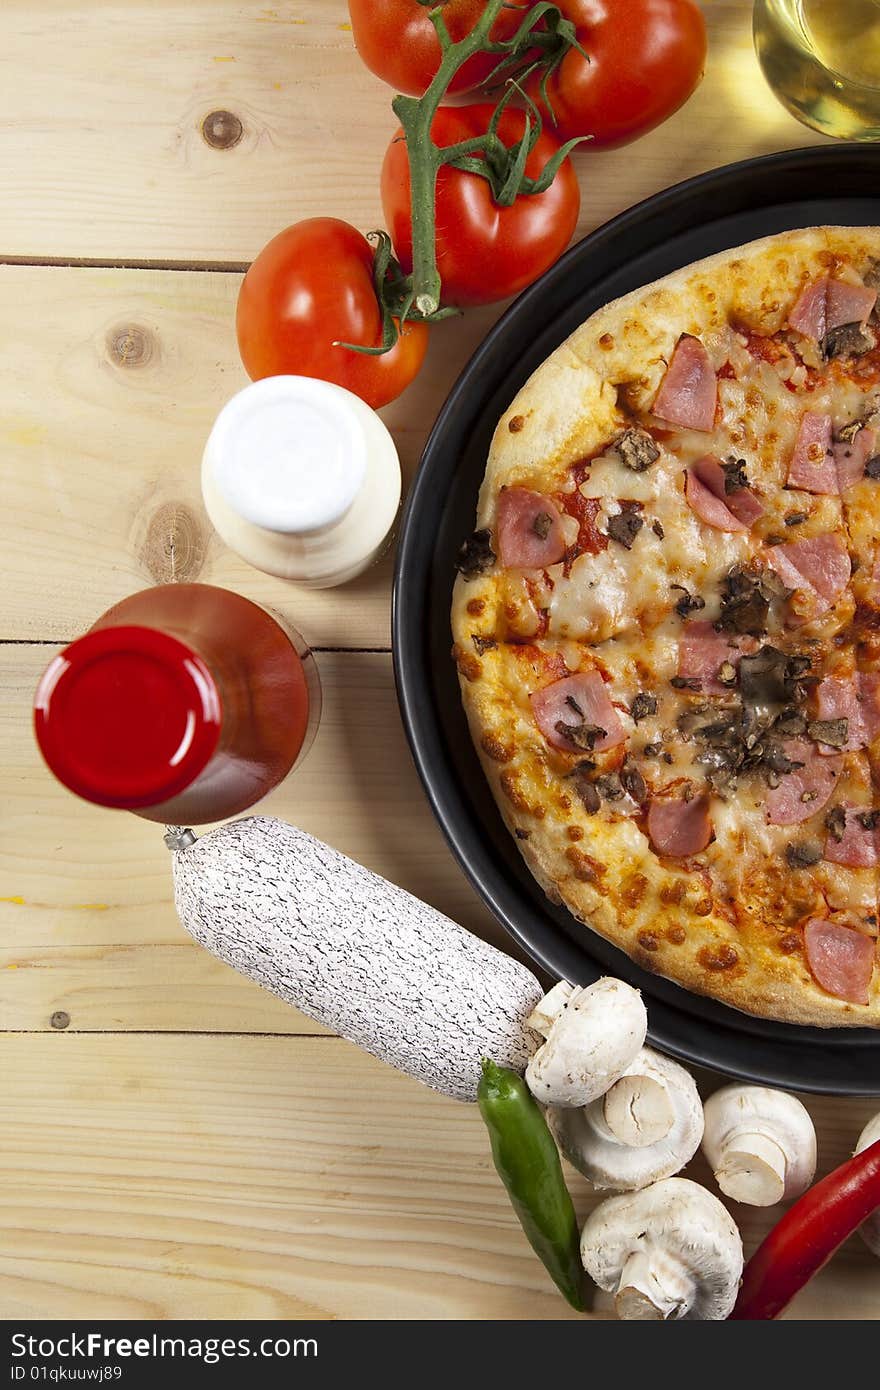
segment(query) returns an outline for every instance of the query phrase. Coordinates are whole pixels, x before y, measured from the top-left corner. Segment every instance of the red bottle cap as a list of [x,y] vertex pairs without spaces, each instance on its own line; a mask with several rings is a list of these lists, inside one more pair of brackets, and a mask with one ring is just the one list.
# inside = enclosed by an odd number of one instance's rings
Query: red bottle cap
[[212,675],[199,656],[183,642],[156,629],[137,626],[119,626],[96,630],[71,644],[53,660],[40,681],[35,698],[35,731],[41,751],[53,774],[79,796],[102,805],[130,809],[157,805],[185,790],[205,767],[218,745],[221,723],[221,699]]

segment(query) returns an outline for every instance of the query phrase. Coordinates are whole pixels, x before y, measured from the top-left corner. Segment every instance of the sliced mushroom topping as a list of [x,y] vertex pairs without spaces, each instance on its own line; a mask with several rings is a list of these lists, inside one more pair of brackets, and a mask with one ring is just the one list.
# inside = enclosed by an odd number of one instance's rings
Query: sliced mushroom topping
[[880,454],[871,458],[866,462],[864,470],[864,476],[872,480],[877,480],[880,476]]
[[767,742],[763,747],[762,761],[772,772],[785,775],[789,774],[803,766],[801,762],[791,759],[780,745],[772,742]]
[[594,772],[597,765],[593,759],[580,759],[567,776],[573,779],[580,777],[584,777]]
[[844,748],[847,743],[849,735],[849,720],[844,718],[811,721],[807,725],[808,736],[814,741],[839,749]]
[[486,651],[496,648],[498,644],[496,638],[489,636],[485,636],[478,634],[472,634],[472,641],[476,651],[479,656],[484,655]]
[[648,790],[645,780],[631,756],[626,756],[620,772],[619,779],[623,790],[637,802],[641,804],[647,798]]
[[600,726],[582,721],[580,723],[572,724],[565,721],[556,721],[555,728],[557,733],[576,747],[585,751],[592,751],[598,741],[607,736],[607,731]]
[[656,713],[658,706],[657,697],[645,692],[639,692],[634,696],[630,709],[630,714],[633,720],[637,724],[643,719]]
[[773,598],[786,596],[788,592],[773,572],[756,565],[744,566],[736,565],[728,572],[722,584],[721,609],[718,625],[722,630],[761,637],[766,630],[770,604]]
[[706,780],[710,788],[722,796],[735,791],[737,786],[736,766],[731,756],[722,750],[709,750],[700,753],[695,761],[704,768]]
[[591,814],[598,812],[601,806],[601,798],[594,784],[585,779],[579,779],[575,785],[577,793],[586,811]]
[[771,599],[787,599],[792,592],[786,585],[775,570],[766,568],[761,571],[760,582],[761,591]]
[[834,433],[834,441],[840,443],[851,443],[866,423],[865,418],[857,418],[838,428]]
[[724,473],[724,488],[726,495],[750,487],[749,479],[745,471],[746,461],[742,459],[729,458],[726,462],[722,462],[721,466]]
[[700,746],[694,761],[705,769],[706,780],[717,792],[733,791],[737,774],[758,773],[772,787],[778,786],[780,778],[804,766],[787,754],[781,740],[789,736],[785,730],[799,727],[797,721],[805,722],[797,712],[787,708],[782,711],[783,726],[778,727],[772,713],[764,709],[759,714],[755,709],[742,705],[723,711],[724,717],[701,722],[695,711],[687,712],[679,718],[678,727],[686,741],[692,740]]
[[602,799],[609,801],[618,801],[623,799],[625,793],[620,776],[616,773],[609,773],[596,778],[595,786]]
[[496,556],[491,546],[491,532],[487,527],[474,532],[461,546],[456,561],[456,567],[465,579],[473,579],[488,571],[495,562]]
[[795,708],[785,708],[776,718],[773,726],[774,732],[783,738],[798,738],[803,736],[806,731],[807,723],[805,716]]
[[535,515],[531,528],[535,535],[542,540],[546,539],[551,529],[554,520],[550,513],[546,512],[540,512]]
[[591,760],[583,760],[576,765],[569,776],[575,791],[588,814],[594,814],[599,811],[601,804],[601,798],[593,780],[590,775],[595,771],[596,764]]
[[737,679],[737,671],[733,664],[729,661],[723,661],[718,670],[716,677],[720,683],[726,686],[735,686]]
[[821,348],[826,361],[838,357],[849,357],[862,355],[875,346],[872,336],[862,328],[861,324],[854,322],[838,326],[830,330],[822,341]]
[[790,697],[790,683],[788,679],[788,656],[778,648],[768,643],[757,651],[743,657],[740,663],[740,687],[744,701],[748,705],[767,707],[784,704]]
[[[705,701],[681,712],[676,718],[676,727],[684,742],[689,742],[694,731],[700,729],[707,735],[712,726],[701,723],[710,708],[709,704]],[[716,725],[720,729],[726,729],[727,725],[726,723]]]
[[789,678],[792,683],[792,689],[797,693],[798,687],[796,683],[808,683],[817,679],[808,675],[812,666],[812,658],[806,653],[801,652],[789,654]]
[[608,518],[607,534],[629,551],[632,547],[635,538],[644,525],[642,517],[633,509],[627,509]]
[[660,457],[660,451],[652,436],[646,431],[632,426],[624,431],[611,446],[626,466],[637,473],[645,471]]
[[675,583],[670,586],[673,590],[681,591],[682,596],[676,602],[674,606],[676,612],[681,618],[686,618],[693,612],[702,610],[705,606],[705,600],[700,596],[691,594],[683,585]]
[[740,663],[740,687],[744,704],[754,711],[764,713],[775,711],[781,706],[788,706],[798,694],[797,683],[810,667],[810,659],[802,654],[790,655],[770,644],[765,644],[755,653],[743,656]]
[[846,813],[843,806],[837,805],[828,810],[824,818],[824,825],[832,839],[837,843],[842,842],[846,826]]
[[816,864],[823,858],[823,852],[821,847],[817,842],[811,841],[794,842],[786,847],[785,858],[790,868],[797,869],[805,868]]
[[807,520],[809,513],[801,511],[787,514],[784,519],[784,524],[788,527],[793,527],[801,524]]
[[665,536],[665,532],[661,522],[657,518],[651,523],[651,528],[655,535],[661,540],[663,540]]

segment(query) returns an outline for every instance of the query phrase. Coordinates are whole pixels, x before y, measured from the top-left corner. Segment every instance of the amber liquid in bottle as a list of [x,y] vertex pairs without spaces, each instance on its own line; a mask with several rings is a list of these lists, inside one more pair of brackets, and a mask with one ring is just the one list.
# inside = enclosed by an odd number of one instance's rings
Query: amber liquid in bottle
[[232,592],[204,584],[170,584],[147,589],[117,603],[94,624],[92,631],[127,625],[154,627],[180,639],[203,659],[219,690],[222,713],[220,739],[214,756],[193,783],[178,795],[155,806],[131,808],[143,817],[170,824],[201,824],[241,813],[278,785],[311,745],[320,711],[320,689],[313,658],[306,648],[298,652],[295,637],[264,609]]
[[829,136],[864,141],[880,139],[880,0],[756,0],[754,11],[754,36],[757,55],[770,87],[788,110],[804,123]]

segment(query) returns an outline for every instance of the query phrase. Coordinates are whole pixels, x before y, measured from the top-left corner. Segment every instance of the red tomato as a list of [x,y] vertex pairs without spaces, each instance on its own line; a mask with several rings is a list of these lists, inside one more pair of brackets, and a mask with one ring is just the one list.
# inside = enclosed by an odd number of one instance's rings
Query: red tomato
[[[462,306],[489,303],[520,292],[559,258],[575,231],[580,202],[578,182],[570,160],[566,158],[548,190],[538,195],[520,195],[509,208],[495,205],[489,183],[479,176],[444,165],[439,172],[436,195],[436,248],[443,303]],[[399,130],[387,149],[381,175],[382,202],[386,220],[398,258],[406,272],[412,269],[412,233],[409,164],[405,140]],[[447,146],[486,132],[493,110],[491,104],[441,108],[432,122],[432,136],[438,145]],[[560,145],[545,129],[529,157],[525,172],[535,178]],[[524,132],[525,113],[508,108],[502,115],[497,132],[507,146],[515,142]]]
[[[562,141],[586,134],[595,138],[583,148],[620,146],[650,130],[674,113],[692,95],[703,73],[708,48],[703,14],[693,0],[556,0],[563,15],[574,22],[579,40],[590,57],[588,64],[577,50],[570,50],[547,82],[548,96],[556,119],[555,132]],[[539,101],[539,83],[533,77],[527,87],[533,99]]]
[[[440,47],[435,28],[429,18],[430,5],[414,0],[348,0],[355,43],[361,59],[371,71],[399,92],[416,96],[422,95],[435,75],[440,61]],[[485,0],[446,0],[442,13],[451,38],[457,42],[469,33],[485,8]],[[447,89],[450,96],[473,89],[489,76],[504,54],[476,54],[456,74]],[[495,40],[509,38],[516,32],[523,18],[523,10],[503,9],[492,28],[491,35]]]
[[236,324],[241,357],[248,374],[255,380],[274,375],[289,374],[317,377],[346,387],[376,409],[396,398],[417,374],[426,353],[428,331],[426,324],[407,322],[396,345],[382,356],[367,356],[336,345],[339,341],[378,347],[382,337],[381,315],[372,280],[373,250],[363,234],[337,218],[312,218],[293,225],[271,240],[252,264],[243,281],[238,299]]

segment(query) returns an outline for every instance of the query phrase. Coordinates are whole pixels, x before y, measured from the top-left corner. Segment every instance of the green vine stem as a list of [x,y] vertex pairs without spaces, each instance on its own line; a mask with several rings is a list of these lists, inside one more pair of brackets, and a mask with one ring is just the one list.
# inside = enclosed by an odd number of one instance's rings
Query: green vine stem
[[[419,0],[420,5],[432,6],[429,16],[436,30],[442,57],[433,81],[420,98],[397,94],[391,105],[403,129],[409,164],[413,254],[412,275],[406,276],[394,255],[388,233],[379,230],[369,235],[376,244],[373,277],[383,322],[382,343],[378,348],[339,342],[341,346],[366,355],[379,355],[392,349],[406,320],[434,322],[460,312],[452,307],[441,307],[442,286],[436,259],[435,222],[436,183],[440,168],[446,164],[488,180],[498,206],[510,206],[518,196],[539,194],[548,189],[564,160],[580,140],[570,140],[547,161],[537,178],[525,174],[526,163],[543,129],[539,110],[522,89],[521,82],[536,70],[543,72],[541,91],[548,76],[573,46],[588,60],[571,21],[563,17],[557,5],[544,0],[527,8],[506,0],[487,0],[481,17],[462,39],[453,43],[443,16],[443,0]],[[431,134],[432,123],[453,77],[472,56],[486,52],[498,55],[498,62],[480,88],[481,96],[504,89],[485,134],[444,147],[436,145]],[[515,94],[526,103],[524,135],[511,146],[506,146],[497,131],[502,114]],[[491,30],[503,9],[522,9],[523,19],[515,33],[506,40],[491,39]]]
[[431,10],[430,18],[437,32],[442,57],[436,73],[422,98],[398,95],[391,104],[405,134],[410,172],[413,255],[411,315],[429,319],[440,307],[442,287],[436,260],[435,229],[436,182],[439,170],[447,162],[490,180],[496,200],[507,206],[520,194],[543,193],[578,140],[568,141],[536,180],[525,178],[525,162],[540,133],[540,114],[531,102],[523,138],[508,150],[497,135],[498,119],[514,88],[510,87],[495,113],[486,135],[445,147],[437,147],[431,135],[432,123],[453,76],[473,55],[483,52],[499,53],[499,62],[485,85],[496,85],[502,72],[524,62],[531,49],[543,48],[541,65],[556,64],[572,45],[581,50],[572,23],[564,18],[555,4],[542,2],[527,10],[515,34],[508,40],[491,40],[491,30],[508,0],[488,0],[483,13],[469,33],[453,43],[443,16],[442,4]]

